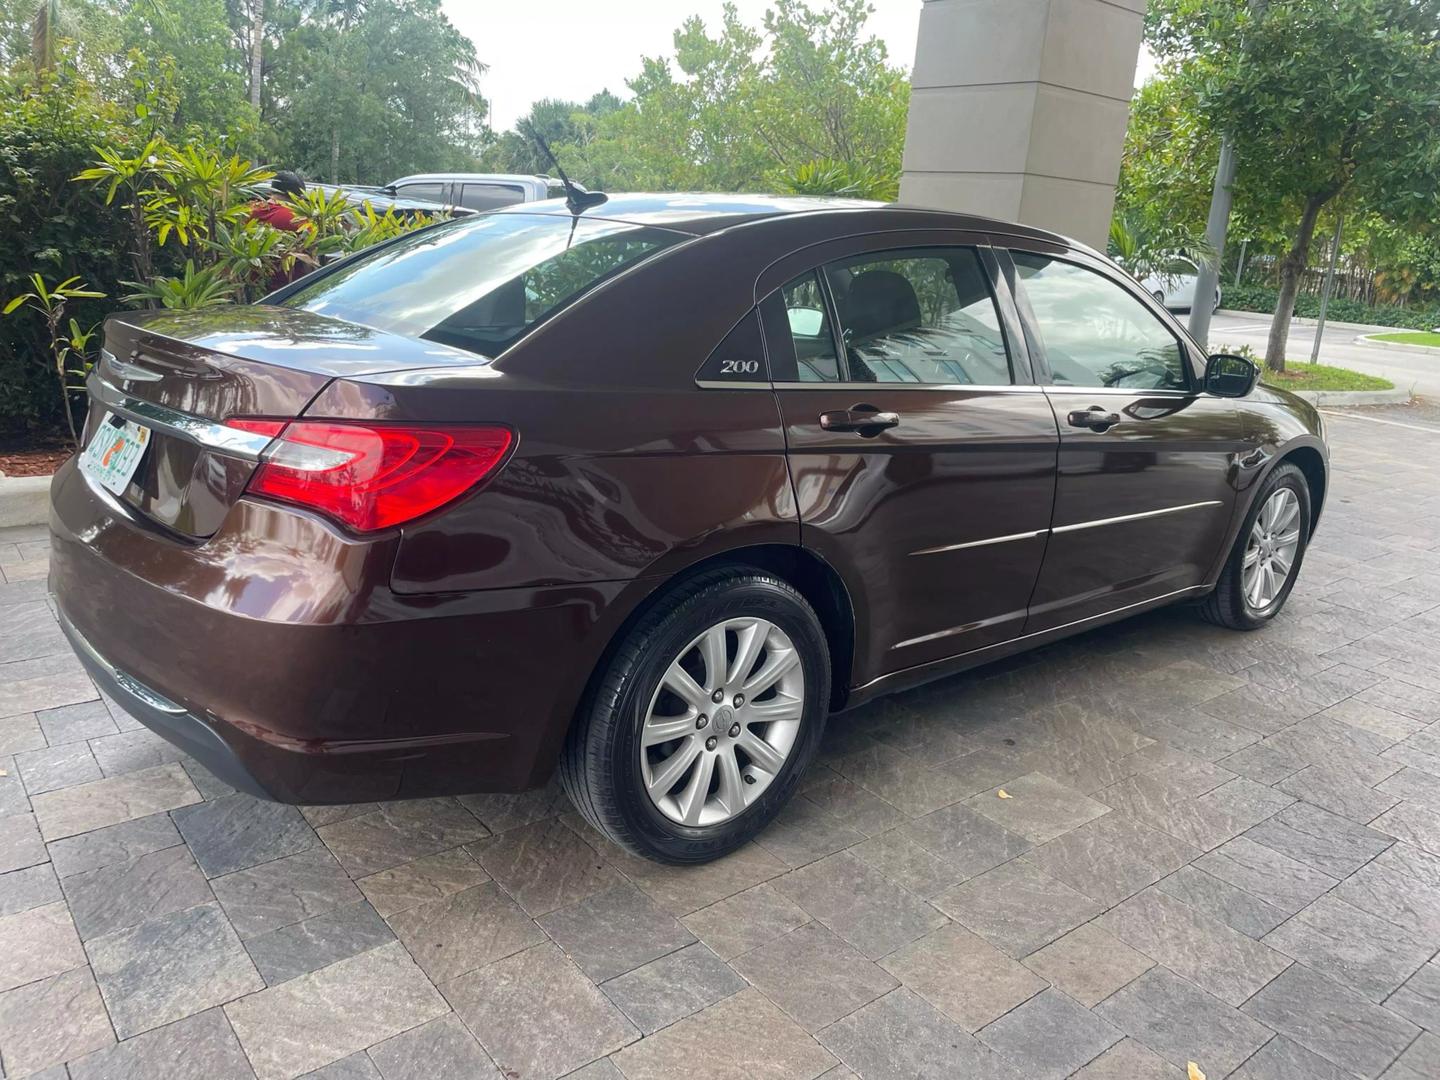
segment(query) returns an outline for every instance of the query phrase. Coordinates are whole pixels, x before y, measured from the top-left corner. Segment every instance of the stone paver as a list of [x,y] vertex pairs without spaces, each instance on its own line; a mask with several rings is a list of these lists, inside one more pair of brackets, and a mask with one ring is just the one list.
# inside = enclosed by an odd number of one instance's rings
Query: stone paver
[[224,1009],[260,1080],[292,1077],[321,1067],[449,1012],[443,998],[396,941],[285,983],[247,995]]
[[[897,987],[898,983],[893,977],[818,923],[809,923],[777,941],[731,961],[733,968],[810,1032],[816,1031]],[[794,974],[801,971],[808,973],[805,979],[795,979]]]
[[[1178,610],[1158,612],[836,717],[816,765],[776,828],[714,865],[676,869],[634,858],[597,835],[572,812],[554,781],[536,792],[296,809],[238,795],[98,694],[70,655],[34,573],[8,586],[0,612],[0,1064],[4,1075],[77,1080],[490,1080],[511,1076],[615,1080],[943,1077],[1182,1080],[1190,1060],[1214,1080],[1418,1080],[1440,1075],[1440,691],[1440,434],[1336,417],[1334,492],[1287,614],[1257,634],[1229,634]],[[44,560],[43,531],[0,532],[0,561]]]

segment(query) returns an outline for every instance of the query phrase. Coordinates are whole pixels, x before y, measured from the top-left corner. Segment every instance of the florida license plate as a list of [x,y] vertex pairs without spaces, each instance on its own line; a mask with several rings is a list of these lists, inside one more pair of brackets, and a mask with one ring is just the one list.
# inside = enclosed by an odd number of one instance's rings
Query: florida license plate
[[117,496],[124,492],[138,468],[151,437],[150,429],[142,425],[111,414],[106,414],[82,454],[80,460],[80,469],[88,476]]

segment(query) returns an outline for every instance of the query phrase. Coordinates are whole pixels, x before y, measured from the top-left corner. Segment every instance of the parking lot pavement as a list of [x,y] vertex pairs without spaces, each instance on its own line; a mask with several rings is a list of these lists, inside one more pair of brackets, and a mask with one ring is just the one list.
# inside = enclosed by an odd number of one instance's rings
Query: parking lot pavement
[[934,1077],[1179,1079],[1193,1060],[1207,1077],[1413,1080],[1440,1075],[1440,473],[1440,425],[1392,419],[1332,415],[1335,473],[1324,521],[1285,616],[1259,634],[1227,633],[1176,609],[1110,628],[834,719],[821,758],[783,819],[749,847],[712,866],[669,870],[623,854],[585,827],[555,792],[297,810],[234,793],[97,696],[60,636],[44,596],[45,539],[36,529],[0,534],[0,1047],[5,1077],[95,1078],[544,1078]]

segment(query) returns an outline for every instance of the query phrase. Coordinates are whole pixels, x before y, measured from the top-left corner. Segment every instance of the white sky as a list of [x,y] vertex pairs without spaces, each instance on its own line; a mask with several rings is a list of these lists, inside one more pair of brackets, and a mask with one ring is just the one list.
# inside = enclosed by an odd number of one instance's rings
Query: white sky
[[[582,101],[604,88],[627,98],[625,79],[639,72],[641,56],[672,55],[672,34],[689,14],[699,14],[712,29],[719,27],[723,0],[443,0],[443,6],[453,23],[475,42],[479,58],[490,67],[481,84],[481,91],[490,103],[492,128],[508,130],[535,100],[546,97]],[[876,10],[869,22],[870,30],[887,44],[892,62],[912,66],[922,0],[871,0]],[[743,20],[757,28],[770,0],[734,0]],[[1149,74],[1148,58],[1142,53],[1138,82]]]

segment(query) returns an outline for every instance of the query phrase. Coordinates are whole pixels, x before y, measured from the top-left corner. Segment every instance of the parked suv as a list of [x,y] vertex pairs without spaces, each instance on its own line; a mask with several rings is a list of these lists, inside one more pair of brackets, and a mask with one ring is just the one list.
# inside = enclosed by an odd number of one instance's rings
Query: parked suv
[[1038,229],[950,213],[840,201],[683,195],[616,197],[579,215],[550,201],[440,223],[339,261],[251,306],[195,312],[123,312],[107,320],[103,358],[90,377],[86,447],[52,482],[52,584],[63,625],[98,684],[142,721],[242,791],[292,802],[345,802],[538,787],[556,771],[583,816],[619,843],[658,860],[697,863],[737,847],[776,816],[815,753],[829,713],[1179,600],[1228,628],[1253,629],[1276,617],[1292,588],[1326,493],[1327,452],[1317,411],[1288,393],[1259,386],[1248,360],[1204,354],[1160,304],[1095,251]]
[[563,194],[560,182],[545,176],[501,174],[459,173],[429,173],[403,177],[390,183],[383,190],[401,197],[472,211],[487,211],[521,203],[547,200]]

